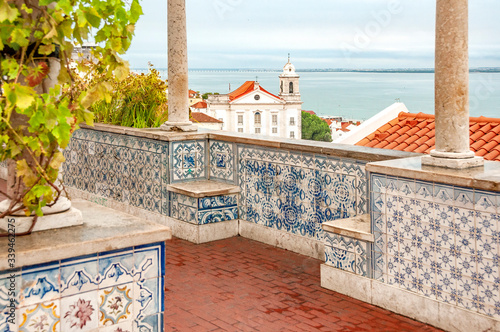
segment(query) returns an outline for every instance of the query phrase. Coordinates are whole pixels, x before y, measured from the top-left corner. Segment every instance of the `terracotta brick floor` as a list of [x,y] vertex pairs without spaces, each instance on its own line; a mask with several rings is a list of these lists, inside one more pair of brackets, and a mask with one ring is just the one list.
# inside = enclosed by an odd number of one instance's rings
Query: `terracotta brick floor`
[[201,245],[197,245],[175,238],[167,242],[166,271],[165,331],[364,331],[440,331],[432,327],[320,287],[320,261],[240,237],[236,237]]

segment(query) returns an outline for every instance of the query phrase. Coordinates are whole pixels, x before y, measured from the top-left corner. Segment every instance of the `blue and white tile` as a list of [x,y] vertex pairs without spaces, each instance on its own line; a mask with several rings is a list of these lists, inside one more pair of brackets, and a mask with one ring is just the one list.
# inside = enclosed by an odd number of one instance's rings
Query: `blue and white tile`
[[421,239],[422,243],[426,244],[430,244],[432,242],[430,241],[435,241],[436,232],[430,224],[423,222],[417,223],[416,231],[417,237],[417,238]]
[[467,209],[473,209],[474,207],[474,191],[471,189],[464,188],[460,187],[455,187],[454,190],[454,194],[455,206]]
[[436,261],[440,266],[443,270],[451,271],[457,267],[456,262],[456,258],[455,256],[451,254],[449,250],[440,250],[436,255]]
[[353,252],[349,252],[341,249],[330,247],[325,248],[326,264],[349,272],[356,273],[356,264],[355,255]]
[[400,242],[399,247],[399,256],[407,260],[412,260],[416,259],[416,255],[417,251],[416,246],[416,242],[408,239],[403,239],[401,244]]
[[400,250],[399,238],[397,237],[388,235],[387,238],[387,254],[390,255],[395,256],[399,254]]
[[498,224],[500,220],[497,214],[494,214],[486,212],[481,212],[475,211],[475,222],[476,226],[481,234],[488,236],[493,236],[498,229]]
[[400,264],[400,259],[394,256],[388,255],[387,256],[387,274],[390,276],[394,276],[398,274],[399,274]]
[[133,320],[141,320],[147,316],[163,312],[163,298],[162,294],[163,284],[163,278],[156,278],[134,283],[134,291]]
[[499,286],[491,283],[486,282],[479,286],[478,289],[478,296],[481,301],[482,302],[487,306],[493,307],[498,306],[500,306],[500,297]]
[[425,264],[429,265],[436,262],[437,257],[438,253],[433,246],[426,244],[422,244],[421,249],[417,251],[417,258],[422,261],[423,264]]
[[233,145],[234,144],[220,141],[210,141],[210,177],[231,182],[235,181],[234,180],[234,157],[235,155]]
[[446,227],[443,226],[438,229],[436,233],[436,241],[438,246],[442,248],[449,249],[455,244],[455,239],[454,234],[450,228]]
[[63,260],[61,263],[61,287],[60,292],[62,296],[67,296],[79,293],[82,293],[97,289],[99,284],[98,280],[95,279],[98,275],[98,265],[97,254],[91,255],[74,259]]
[[401,280],[403,283],[401,286],[406,289],[412,291],[417,291],[418,277],[418,270],[413,267],[413,262],[406,260],[402,259],[404,260],[400,260],[400,270]]
[[60,318],[60,303],[59,299],[54,301],[49,301],[21,308],[19,311],[20,316],[18,320],[19,324],[19,332],[47,331],[56,332],[61,331]]
[[434,187],[434,202],[439,203],[437,204],[453,205],[454,203],[454,190],[453,186],[444,185],[440,184],[435,184]]
[[465,254],[462,253],[458,258],[457,256],[457,268],[461,269],[462,276],[465,277],[473,277],[471,276],[478,274],[477,257]]
[[399,206],[399,202],[401,198],[398,196],[391,195],[387,195],[386,198],[386,213],[390,218],[390,216],[399,215],[399,209],[398,211]]
[[374,239],[373,250],[376,252],[380,253],[387,254],[387,234],[376,232],[374,234]]
[[60,298],[59,287],[60,270],[58,263],[53,263],[49,264],[44,264],[30,267],[22,271],[21,276],[20,301],[20,306],[22,307],[30,305],[54,300]]
[[226,216],[224,210],[225,209],[218,209],[216,210],[209,210],[199,211],[198,214],[198,224],[202,225],[207,224],[217,223],[220,222],[225,221]]
[[457,289],[457,281],[452,275],[450,271],[442,270],[438,270],[436,274],[437,279],[436,283],[440,286],[443,291],[450,294]]
[[478,287],[476,283],[471,278],[463,276],[462,279],[458,280],[457,283],[457,294],[463,299],[469,299],[471,300],[477,297],[478,293]]
[[432,219],[433,220],[434,220],[435,212],[435,204],[431,202],[424,201],[420,201],[420,210],[418,214],[416,216],[416,220],[421,222],[430,223]]
[[457,248],[460,252],[472,255],[476,253],[476,240],[474,234],[474,233],[460,231],[455,234],[455,244]]
[[67,332],[88,331],[98,328],[99,316],[98,291],[96,290],[90,292],[82,293],[67,297],[63,297],[61,300],[61,312],[60,321],[61,331]]
[[386,187],[387,177],[384,175],[371,173],[371,180],[370,184],[372,193],[373,192],[381,193],[385,193],[386,191]]
[[399,228],[399,232],[400,236],[406,239],[415,239],[415,237],[417,233],[417,226],[415,220],[403,218],[400,222]]
[[498,246],[494,243],[493,238],[489,236],[484,235],[482,236],[477,236],[476,239],[476,245],[477,255],[481,256],[481,257],[489,259],[493,259],[498,253]]
[[129,249],[121,250],[99,254],[98,268],[99,270],[99,287],[100,289],[108,287],[132,282],[134,274],[134,263],[133,250]]
[[378,232],[387,233],[387,216],[384,214],[375,213],[371,213],[371,218],[372,222],[371,224],[372,228],[372,232]]
[[18,331],[19,317],[20,319],[19,309],[12,309],[15,310],[11,312],[9,307],[5,306],[2,305],[0,311],[0,331],[7,332],[14,332]]
[[128,321],[132,322],[134,309],[134,302],[133,304],[134,294],[133,283],[129,283],[98,290],[99,302],[99,326],[113,325],[121,322]]
[[454,207],[451,205],[435,204],[434,208],[435,212],[435,219],[440,225],[448,227],[453,227],[455,211]]
[[164,243],[158,243],[160,244],[147,245],[135,247],[134,252],[135,271],[134,280],[142,280],[159,277],[165,275],[165,268],[164,264],[165,260],[165,250]]
[[154,315],[148,316],[141,320],[138,320],[134,321],[133,332],[159,332],[163,331],[163,314],[156,314],[158,315]]
[[374,252],[373,255],[372,265],[372,269],[373,273],[372,278],[381,282],[385,282],[384,275],[386,275],[387,268],[386,261],[386,255],[378,252]]
[[453,210],[454,219],[454,223],[458,225],[460,229],[464,231],[466,230],[468,231],[472,227],[474,227],[475,223],[475,215],[476,213],[472,210],[461,208],[456,206]]
[[498,194],[491,192],[476,190],[474,197],[474,208],[479,211],[492,213],[496,213],[498,205],[500,205],[500,202],[497,202],[498,198]]
[[500,287],[500,281],[499,266],[492,260],[484,258],[485,259],[478,260],[477,265],[477,276],[486,282],[492,283]]
[[419,278],[419,283],[423,286],[431,288],[432,286],[436,284],[437,275],[435,271],[428,265],[424,265],[419,269],[417,270],[418,280]]
[[379,213],[386,214],[386,199],[385,194],[374,192],[371,197],[371,212],[375,212]]
[[415,198],[419,200],[428,201],[432,201],[434,196],[433,193],[433,184],[429,182],[417,181],[415,183]]
[[391,195],[398,195],[400,194],[398,184],[398,179],[394,177],[388,176],[387,175],[386,184],[386,194]]
[[397,183],[399,194],[407,198],[415,198],[415,181],[413,180],[408,179],[404,178],[399,178]]

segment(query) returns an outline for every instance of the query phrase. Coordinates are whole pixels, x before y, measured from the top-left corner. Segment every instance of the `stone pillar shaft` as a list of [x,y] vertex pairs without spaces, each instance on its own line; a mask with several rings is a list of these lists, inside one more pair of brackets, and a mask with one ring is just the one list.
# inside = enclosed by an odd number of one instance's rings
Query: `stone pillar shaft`
[[435,107],[436,129],[436,151],[451,153],[470,153],[469,138],[469,76],[468,53],[468,0],[437,0],[436,37],[435,62]]
[[469,73],[468,40],[468,0],[436,0],[437,5],[436,16],[435,77],[435,150],[431,151],[430,157],[422,157],[422,163],[428,165],[455,168],[465,168],[479,166],[483,164],[482,158],[476,157],[470,149],[469,124]]
[[165,130],[182,131],[195,131],[196,129],[189,120],[189,104],[188,67],[187,40],[185,0],[168,0],[167,8],[168,12],[168,83],[168,120],[160,127]]

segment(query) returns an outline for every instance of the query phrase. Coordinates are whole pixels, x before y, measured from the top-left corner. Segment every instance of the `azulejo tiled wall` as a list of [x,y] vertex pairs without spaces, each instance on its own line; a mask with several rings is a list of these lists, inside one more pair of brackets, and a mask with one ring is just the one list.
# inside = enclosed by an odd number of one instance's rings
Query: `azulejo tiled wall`
[[[28,266],[16,271],[4,272],[0,275],[0,303],[2,310],[0,324],[0,331],[141,331],[163,331],[163,290],[165,270],[165,247],[163,242],[153,244],[48,263],[36,266]],[[15,325],[11,322],[9,298],[14,298],[7,293],[12,289],[16,291]]]
[[211,179],[223,182],[234,183],[235,181],[235,162],[236,157],[235,144],[227,142],[218,141],[214,140],[209,140],[210,150],[210,177]]
[[368,277],[371,275],[371,256],[372,244],[369,242],[351,238],[349,237],[336,234],[327,233],[325,236],[325,264],[329,265],[342,270],[354,273],[361,276]]
[[360,214],[367,213],[366,178],[363,162],[352,160],[284,150],[245,145],[238,145],[238,184],[241,188],[240,209],[241,218],[255,223],[320,241],[324,240],[324,232],[321,225],[325,221],[354,216]]
[[237,195],[223,195],[211,197],[195,198],[172,192],[171,195],[171,217],[194,224],[201,225],[214,223],[231,220],[238,219],[238,209],[237,204],[238,200]]
[[157,213],[166,213],[168,209],[168,195],[166,188],[169,178],[168,142],[157,141],[148,139],[84,129],[79,129],[73,135],[69,145],[64,151],[66,161],[63,165],[63,180],[66,185],[74,188]]
[[490,192],[411,179],[394,177],[371,173],[371,201],[372,231],[376,237],[373,247],[373,277],[378,280],[422,295],[437,300],[500,319],[500,225],[500,193]]
[[207,142],[204,140],[197,140],[195,141],[187,141],[173,142],[172,145],[171,166],[172,164],[171,173],[171,183],[193,180],[206,179],[207,177],[206,162],[206,146]]

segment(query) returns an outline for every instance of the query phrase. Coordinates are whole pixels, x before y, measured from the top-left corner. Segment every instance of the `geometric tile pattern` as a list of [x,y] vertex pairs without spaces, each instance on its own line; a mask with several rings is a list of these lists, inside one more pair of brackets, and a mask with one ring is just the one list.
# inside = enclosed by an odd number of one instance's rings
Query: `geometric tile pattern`
[[114,134],[91,130],[79,129],[73,135],[68,146],[63,153],[66,159],[62,167],[64,183],[69,186],[123,203],[150,211],[160,213],[168,209],[168,199],[164,193],[168,180],[168,142],[164,142],[129,136]]
[[234,183],[235,179],[234,178],[235,174],[234,169],[235,165],[234,161],[236,156],[234,152],[234,145],[231,143],[219,141],[209,140],[210,152],[210,178],[219,181],[225,182]]
[[238,145],[238,184],[241,188],[240,199],[240,212],[241,218],[261,225],[282,230],[305,237],[323,241],[325,234],[320,225],[326,221],[355,216],[359,214],[367,213],[366,179],[364,163],[351,160],[297,152],[280,149],[261,148],[256,146]]
[[195,198],[180,194],[171,192],[171,196],[170,200],[171,204],[171,217],[177,219],[194,224],[200,225],[214,223],[231,220],[238,219],[238,199],[236,194],[216,196],[200,198]]
[[[0,315],[0,326],[2,331],[115,331],[119,329],[132,331],[133,326],[148,326],[155,331],[163,331],[158,322],[162,322],[163,304],[163,289],[165,270],[165,243],[161,242],[115,251],[101,253],[33,266],[24,267],[19,270],[3,272],[0,275],[0,304],[2,308]],[[9,302],[14,302],[15,315],[10,315]],[[11,287],[15,292],[15,296],[9,293]]]
[[375,174],[371,174],[370,186],[372,229],[375,239],[372,252],[373,266],[373,278],[431,298],[500,319],[500,225],[500,194],[496,192],[489,192],[462,187]]
[[172,169],[170,170],[172,175],[171,180],[172,183],[185,181],[186,180],[206,179],[205,161],[206,141],[198,140],[200,141],[190,141],[172,142],[172,152],[171,161]]
[[370,262],[371,244],[365,241],[359,240],[336,234],[330,233],[325,233],[325,264],[366,277],[370,275],[371,264]]

